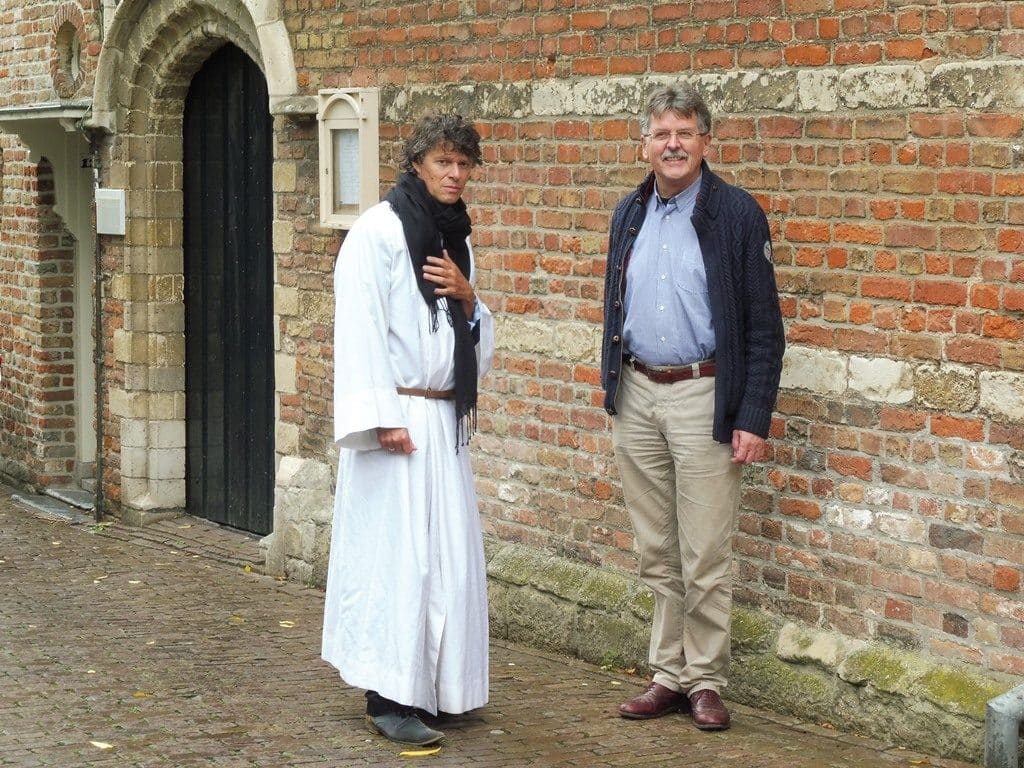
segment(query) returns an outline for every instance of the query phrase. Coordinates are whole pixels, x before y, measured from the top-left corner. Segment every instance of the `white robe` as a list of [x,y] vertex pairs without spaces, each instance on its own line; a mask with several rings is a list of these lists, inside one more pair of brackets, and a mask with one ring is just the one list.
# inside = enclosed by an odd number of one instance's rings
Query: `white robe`
[[[419,290],[399,219],[384,201],[363,213],[345,238],[335,267],[334,434],[340,453],[323,628],[322,657],[337,668],[348,685],[376,691],[388,699],[427,710],[460,713],[482,706],[488,700],[488,632],[486,578],[479,514],[467,446],[456,447],[455,402],[399,395],[395,386],[441,390],[454,388],[453,332],[440,301],[437,332],[431,332],[429,310]],[[377,442],[376,427],[406,427],[416,450],[410,455],[384,452]],[[479,301],[480,341],[476,349],[481,377],[489,369],[493,352],[493,318]]]

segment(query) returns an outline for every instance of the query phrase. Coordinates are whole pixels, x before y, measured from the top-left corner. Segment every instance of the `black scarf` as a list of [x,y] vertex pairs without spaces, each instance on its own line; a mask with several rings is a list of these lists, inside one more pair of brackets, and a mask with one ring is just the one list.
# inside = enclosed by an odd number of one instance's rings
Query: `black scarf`
[[[427,256],[440,256],[443,248],[468,280],[470,272],[470,257],[466,239],[472,230],[465,204],[461,199],[450,206],[439,202],[429,193],[423,181],[412,171],[403,172],[386,198],[401,221],[413,268],[421,293],[430,311],[432,333],[438,329],[438,297],[434,292],[438,285],[424,278],[423,270]],[[446,301],[448,321],[454,331],[455,342],[454,346],[455,400],[457,424],[457,444],[466,444],[476,425],[477,385],[477,362],[474,337],[461,301],[450,299]]]

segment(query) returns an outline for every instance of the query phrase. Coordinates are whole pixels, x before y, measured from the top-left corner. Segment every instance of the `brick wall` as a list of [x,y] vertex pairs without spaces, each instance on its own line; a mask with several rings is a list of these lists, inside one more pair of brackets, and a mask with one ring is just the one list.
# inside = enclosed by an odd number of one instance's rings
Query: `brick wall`
[[[1021,103],[1024,2],[895,3],[878,0],[753,0],[736,3],[478,2],[347,5],[313,3],[288,19],[300,77],[311,93],[321,87],[378,85],[383,89],[383,161],[390,166],[403,127],[430,107],[455,108],[475,117],[486,139],[486,161],[470,190],[482,294],[499,317],[499,353],[484,396],[475,460],[488,533],[599,566],[633,569],[635,558],[597,387],[601,281],[608,214],[615,201],[642,177],[636,115],[647,82],[683,72],[697,78],[717,114],[711,166],[754,193],[770,215],[790,348],[770,461],[747,474],[737,545],[738,599],[772,614],[858,637],[886,640],[1001,672],[1024,673],[1020,576],[1024,563],[1024,235],[1024,156]],[[314,293],[326,280],[336,242],[299,219],[294,238],[295,283]],[[304,323],[294,337],[305,389],[326,392],[330,369]],[[312,191],[311,145],[299,165],[299,197]],[[303,447],[328,438],[323,417],[315,417]]]
[[[74,317],[74,241],[55,208],[58,196],[68,192],[55,188],[54,163],[66,159],[33,155],[18,137],[0,134],[3,180],[0,214],[0,351],[4,359],[4,380],[0,387],[0,413],[4,434],[0,442],[0,471],[22,482],[43,485],[68,483],[75,472],[75,443],[73,323],[92,320]],[[77,2],[4,2],[0,9],[0,107],[12,108],[56,102],[60,99],[88,99],[100,42],[90,2],[84,10]],[[74,37],[80,57],[72,75],[68,55]],[[82,370],[90,371],[89,360]]]
[[4,380],[0,387],[0,415],[6,435],[0,443],[0,467],[13,476],[45,484],[66,481],[74,470],[73,369],[72,331],[73,313],[73,243],[53,209],[55,195],[51,165],[45,158],[36,165],[29,162],[23,150],[4,148],[3,227],[0,237],[0,353],[4,359]]

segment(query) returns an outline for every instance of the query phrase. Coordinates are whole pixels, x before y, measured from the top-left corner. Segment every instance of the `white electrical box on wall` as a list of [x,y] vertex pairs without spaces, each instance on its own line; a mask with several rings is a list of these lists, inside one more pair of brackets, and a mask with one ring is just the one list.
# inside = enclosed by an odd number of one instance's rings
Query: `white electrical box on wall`
[[349,229],[359,214],[379,201],[379,141],[378,116],[379,96],[377,88],[319,90],[318,120],[319,124],[320,187],[320,221],[324,226],[342,229]]
[[108,189],[100,188],[95,191],[96,205],[96,229],[98,234],[117,235],[125,235],[125,190],[119,189]]

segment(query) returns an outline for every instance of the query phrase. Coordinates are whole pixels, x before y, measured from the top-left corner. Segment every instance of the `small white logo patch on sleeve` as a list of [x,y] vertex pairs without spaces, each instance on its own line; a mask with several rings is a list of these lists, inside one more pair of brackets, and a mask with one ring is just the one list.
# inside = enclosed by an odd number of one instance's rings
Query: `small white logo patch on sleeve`
[[773,260],[772,255],[772,246],[770,240],[766,240],[763,248],[765,258],[770,262]]

